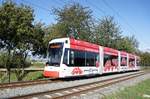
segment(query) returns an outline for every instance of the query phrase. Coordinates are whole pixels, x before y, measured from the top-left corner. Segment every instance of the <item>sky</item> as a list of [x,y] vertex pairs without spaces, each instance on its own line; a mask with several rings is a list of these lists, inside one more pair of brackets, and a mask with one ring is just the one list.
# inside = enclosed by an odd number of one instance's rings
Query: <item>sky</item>
[[123,31],[122,35],[126,36],[130,36],[134,35],[137,40],[138,40],[139,44],[139,49],[143,51],[145,51],[150,50],[150,13],[147,11],[150,11],[150,8],[149,3],[150,5],[150,0],[12,0],[18,4],[23,3],[23,4],[31,6],[34,9],[35,21],[39,22],[40,21],[48,25],[56,23],[56,16],[54,16],[51,9],[54,8],[61,8],[65,5],[67,4],[71,4],[73,2],[77,2],[81,4],[82,6],[87,7],[92,10],[92,16],[97,20],[101,19],[104,15],[105,16],[109,15],[114,17],[116,23],[117,22],[120,26],[122,31]]

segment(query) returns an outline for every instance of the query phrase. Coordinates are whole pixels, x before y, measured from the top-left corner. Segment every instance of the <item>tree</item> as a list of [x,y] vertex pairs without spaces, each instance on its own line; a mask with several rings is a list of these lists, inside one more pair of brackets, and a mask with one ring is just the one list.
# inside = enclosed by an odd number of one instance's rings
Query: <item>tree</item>
[[32,49],[31,50],[33,55],[40,55],[44,57],[46,56],[47,47],[48,43],[45,42],[46,27],[43,26],[45,25],[40,22],[37,23],[35,23],[34,26],[33,32],[34,34],[32,38],[32,42],[31,40],[32,44]]
[[141,66],[150,66],[150,53],[148,52],[142,52],[139,54],[141,59],[140,64],[141,62]]
[[[29,38],[28,37],[28,35],[31,35],[32,31],[32,27],[33,27],[32,23],[33,19],[33,12],[30,7],[26,6],[18,6],[12,2],[11,1],[7,1],[3,3],[1,7],[0,5],[0,35],[1,45],[5,45],[4,47],[8,49],[9,50],[10,50],[17,46],[19,44],[17,43],[23,42],[27,42],[31,39]],[[27,37],[28,39],[27,41]]]
[[36,23],[34,26],[34,33],[32,41],[32,48],[31,50],[33,55],[38,55],[44,57],[46,57],[48,44],[50,40],[57,38],[66,37],[59,33],[63,33],[64,32],[59,30],[63,30],[62,28],[64,27],[60,26],[60,24],[51,25],[47,27],[43,27],[45,26],[41,23]]
[[90,10],[86,7],[81,6],[79,3],[75,3],[70,5],[66,5],[61,9],[53,9],[54,14],[57,16],[57,23],[55,27],[54,25],[53,32],[55,32],[50,34],[56,34],[54,33],[61,34],[61,36],[69,37],[73,37],[77,39],[80,39],[89,41],[89,38],[92,32],[91,31],[92,23],[93,23],[92,21],[91,10]]
[[117,43],[120,38],[121,40],[121,36],[122,30],[121,32],[120,28],[117,23],[114,22],[114,18],[110,16],[105,16],[107,17],[102,18],[99,23],[97,27],[95,29],[96,34],[95,34],[93,38],[95,38],[94,42],[100,45],[108,47],[117,48],[116,41]]
[[136,52],[136,50],[137,50],[139,46],[139,43],[133,34],[131,37],[128,37],[129,43],[130,41],[133,46]]
[[127,37],[122,36],[122,31],[120,29],[119,25],[115,22],[113,17],[109,16],[107,16],[102,19],[100,21],[98,25],[95,30],[95,35],[93,35],[94,41],[96,43],[103,46],[114,48],[119,50],[128,52],[135,53],[138,51],[138,42],[135,38],[135,36]]
[[131,53],[136,53],[138,50],[138,43],[134,36],[130,37],[122,37],[122,38],[117,41],[119,42],[116,42],[117,48],[118,50],[125,51]]
[[[14,3],[11,1],[4,1],[0,7],[0,41],[1,50],[2,48],[4,49],[8,52],[8,56],[10,57],[15,55],[15,51],[16,52],[23,56],[23,61],[25,61],[27,56],[28,52],[27,50],[31,50],[30,49],[32,45],[32,42],[31,42],[33,38],[34,32],[33,33],[34,28],[32,23],[34,19],[33,16],[33,10],[28,6],[23,5],[19,6]],[[6,68],[10,74],[10,69],[12,65],[11,58],[7,58],[6,64]],[[24,63],[20,64],[22,67],[23,69],[25,65],[26,64],[22,64]]]

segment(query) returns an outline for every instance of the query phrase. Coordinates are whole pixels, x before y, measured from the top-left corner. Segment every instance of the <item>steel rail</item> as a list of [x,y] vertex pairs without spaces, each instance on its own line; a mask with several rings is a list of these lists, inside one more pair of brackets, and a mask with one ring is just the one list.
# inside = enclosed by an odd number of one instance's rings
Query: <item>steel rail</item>
[[11,88],[22,87],[35,85],[40,84],[52,83],[62,81],[58,79],[42,79],[40,80],[24,81],[17,82],[7,83],[1,83],[0,86],[0,91],[2,89]]
[[[37,97],[45,95],[51,95],[53,99],[57,99],[57,98],[59,99],[64,98],[70,96],[71,96],[85,92],[99,88],[105,87],[110,85],[113,84],[123,81],[130,79],[146,74],[148,72],[144,72],[145,71],[141,72],[137,72],[135,73],[122,76],[108,79],[100,81],[98,81],[82,85],[79,85],[65,88],[53,90],[44,92],[35,93],[21,96],[16,96],[11,98],[13,99],[14,97],[14,99],[27,98]],[[69,89],[70,93],[66,93],[62,95],[55,95],[55,93],[63,93],[64,91],[68,91]],[[73,89],[78,89],[74,92],[71,92],[72,90]],[[87,87],[90,86],[92,87]],[[77,91],[78,90],[80,91]]]
[[57,78],[58,79],[54,78],[50,78],[48,79],[43,79],[28,81],[21,81],[17,82],[5,83],[1,83],[0,86],[0,90],[3,89],[7,89],[8,88],[9,89],[10,88],[23,87],[37,85],[41,84],[54,83],[59,82],[64,80]]

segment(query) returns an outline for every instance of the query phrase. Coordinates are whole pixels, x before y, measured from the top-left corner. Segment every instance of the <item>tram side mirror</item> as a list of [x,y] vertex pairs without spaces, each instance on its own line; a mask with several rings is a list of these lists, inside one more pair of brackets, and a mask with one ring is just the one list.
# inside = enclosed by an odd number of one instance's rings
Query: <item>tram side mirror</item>
[[67,45],[68,41],[68,40],[66,40],[65,42]]
[[49,62],[46,62],[45,66],[48,66],[49,64]]

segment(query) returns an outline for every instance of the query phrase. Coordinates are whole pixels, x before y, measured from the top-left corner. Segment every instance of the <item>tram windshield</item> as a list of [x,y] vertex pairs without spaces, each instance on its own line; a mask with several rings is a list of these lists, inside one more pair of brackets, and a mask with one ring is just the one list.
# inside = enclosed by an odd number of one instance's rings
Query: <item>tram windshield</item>
[[62,54],[63,48],[63,43],[52,43],[54,44],[50,44],[48,50],[48,64],[52,66],[59,66],[60,64]]

